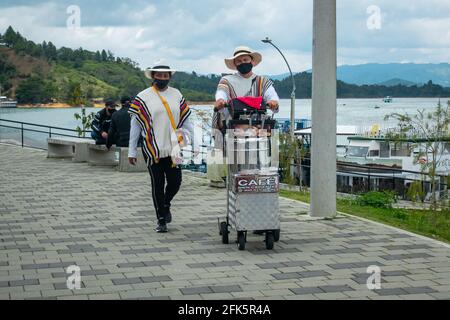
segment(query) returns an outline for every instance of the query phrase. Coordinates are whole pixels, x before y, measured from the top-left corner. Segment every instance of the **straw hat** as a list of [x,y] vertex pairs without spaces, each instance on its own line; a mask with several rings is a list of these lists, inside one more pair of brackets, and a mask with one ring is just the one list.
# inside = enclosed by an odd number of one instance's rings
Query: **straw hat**
[[154,72],[170,72],[172,77],[176,72],[176,70],[172,69],[167,65],[164,64],[162,60],[156,62],[154,67],[148,68],[145,71],[145,76],[149,79],[153,79],[152,74]]
[[260,53],[252,51],[249,47],[243,46],[238,46],[234,51],[233,57],[232,57],[225,59],[225,63],[228,68],[232,70],[237,70],[234,60],[239,57],[244,55],[248,55],[252,57],[254,66],[257,66],[262,60],[262,56]]

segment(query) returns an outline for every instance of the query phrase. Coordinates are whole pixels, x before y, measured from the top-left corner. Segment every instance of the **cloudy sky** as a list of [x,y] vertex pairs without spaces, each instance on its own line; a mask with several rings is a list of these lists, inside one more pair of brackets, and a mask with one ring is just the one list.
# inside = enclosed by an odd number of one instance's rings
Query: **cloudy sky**
[[[219,73],[227,71],[222,59],[232,54],[234,47],[245,44],[262,53],[264,60],[257,72],[267,74],[278,74],[288,72],[281,57],[271,46],[263,44],[260,40],[268,36],[282,49],[295,71],[301,71],[311,68],[312,34],[312,0],[146,0],[63,0],[55,1],[33,0],[0,0],[0,32],[4,32],[9,25],[34,42],[51,41],[57,46],[80,47],[91,50],[109,49],[117,56],[129,57],[138,62],[142,68],[148,67],[161,58],[180,70],[204,73]],[[347,64],[401,62],[432,63],[450,62],[450,0],[338,0],[338,65]]]

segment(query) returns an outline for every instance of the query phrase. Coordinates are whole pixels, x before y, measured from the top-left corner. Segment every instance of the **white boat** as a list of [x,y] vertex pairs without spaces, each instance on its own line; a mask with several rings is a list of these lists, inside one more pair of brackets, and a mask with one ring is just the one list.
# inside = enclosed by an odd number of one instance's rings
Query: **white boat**
[[5,96],[0,96],[0,108],[16,108],[17,106],[17,101],[16,101],[9,99]]
[[383,99],[384,103],[392,103],[393,102],[393,98],[389,96],[388,96]]

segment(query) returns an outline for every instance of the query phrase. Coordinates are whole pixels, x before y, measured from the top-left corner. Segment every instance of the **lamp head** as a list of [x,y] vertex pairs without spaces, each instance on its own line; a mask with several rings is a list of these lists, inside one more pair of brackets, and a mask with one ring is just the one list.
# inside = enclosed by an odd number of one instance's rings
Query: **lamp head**
[[270,43],[273,41],[267,37],[261,41],[264,43]]

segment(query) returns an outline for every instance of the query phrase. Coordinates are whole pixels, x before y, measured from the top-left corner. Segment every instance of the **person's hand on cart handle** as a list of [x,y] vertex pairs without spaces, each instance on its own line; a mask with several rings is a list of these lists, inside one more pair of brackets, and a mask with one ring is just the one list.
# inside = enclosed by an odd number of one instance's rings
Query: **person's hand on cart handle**
[[279,107],[279,103],[276,101],[272,100],[267,102],[267,106],[274,112],[276,112],[277,111]]
[[215,110],[216,112],[221,110],[222,109],[226,107],[227,103],[228,102],[223,99],[220,99],[215,102]]

